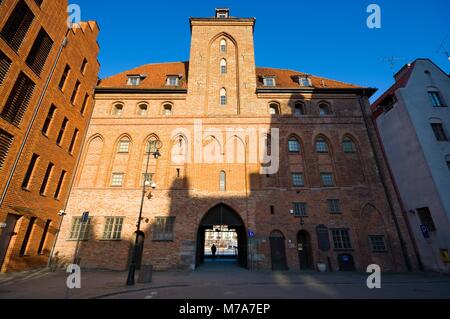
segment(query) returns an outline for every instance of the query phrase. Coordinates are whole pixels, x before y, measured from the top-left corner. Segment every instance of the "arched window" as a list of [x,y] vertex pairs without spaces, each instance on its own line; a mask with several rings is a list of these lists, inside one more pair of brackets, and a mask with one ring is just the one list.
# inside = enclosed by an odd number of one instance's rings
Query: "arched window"
[[226,105],[227,103],[227,92],[225,88],[222,88],[220,91],[220,105]]
[[124,137],[119,142],[117,152],[120,153],[126,154],[129,153],[130,145],[130,140],[128,138]]
[[288,147],[289,153],[299,153],[300,151],[300,144],[297,138],[295,137],[291,137],[288,142]]
[[315,144],[316,148],[316,152],[319,153],[327,153],[329,152],[329,148],[327,143],[325,139],[320,137],[316,139],[316,143]]
[[344,153],[354,153],[356,152],[356,148],[354,143],[352,139],[348,137],[345,137],[343,140],[342,144]]
[[227,49],[227,43],[225,39],[222,39],[220,42],[220,50],[222,53],[226,53]]
[[328,104],[324,103],[320,103],[319,106],[319,115],[322,116],[326,116],[331,115],[331,110]]
[[306,114],[305,107],[305,105],[303,103],[299,102],[294,105],[294,115],[297,116],[302,116]]
[[220,174],[220,182],[219,180],[220,191],[225,192],[226,190],[226,173],[225,171],[221,171]]
[[170,104],[165,104],[163,107],[163,114],[166,116],[171,116],[173,113],[173,106]]
[[227,61],[224,59],[222,59],[220,63],[220,70],[221,74],[226,74],[227,72]]
[[280,113],[280,109],[279,104],[275,103],[271,103],[269,106],[269,114],[272,115],[279,115]]
[[148,113],[148,105],[146,104],[140,104],[138,107],[138,115],[142,116],[146,116]]
[[119,116],[121,116],[123,114],[123,110],[124,108],[123,104],[119,103],[118,103],[113,106],[112,115]]

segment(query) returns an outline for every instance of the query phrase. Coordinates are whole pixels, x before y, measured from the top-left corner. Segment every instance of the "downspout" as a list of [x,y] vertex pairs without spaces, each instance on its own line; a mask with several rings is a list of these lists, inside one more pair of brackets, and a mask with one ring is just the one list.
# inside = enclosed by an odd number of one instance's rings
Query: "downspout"
[[[381,169],[381,165],[377,150],[375,147],[374,138],[373,134],[369,131],[369,120],[366,113],[362,100],[365,95],[365,89],[363,93],[358,99],[359,103],[363,116],[366,128],[367,133],[369,137],[369,141],[372,149],[375,154],[375,160],[378,170],[378,174],[380,178],[388,203],[392,219],[393,219],[396,231],[399,238],[401,249],[405,264],[409,272],[413,271],[412,270],[411,264],[409,259],[405,242],[403,238],[395,211],[392,199],[388,190],[385,178],[386,178]],[[383,156],[380,157],[383,158]]]
[[44,98],[47,92],[50,82],[60,58],[64,47],[67,45],[67,37],[70,30],[68,29],[65,36],[63,41],[60,47],[56,58],[49,75],[45,83],[44,88],[39,98],[38,103],[28,126],[18,153],[12,167],[2,194],[0,198],[0,208],[4,202],[10,185],[25,147],[32,129],[37,116],[41,107]]

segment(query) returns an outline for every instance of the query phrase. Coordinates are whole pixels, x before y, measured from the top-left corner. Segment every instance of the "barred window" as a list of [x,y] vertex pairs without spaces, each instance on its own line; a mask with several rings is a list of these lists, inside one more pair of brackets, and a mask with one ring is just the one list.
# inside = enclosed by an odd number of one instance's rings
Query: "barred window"
[[82,223],[82,217],[74,217],[72,221],[72,225],[69,237],[69,240],[81,240],[85,241],[89,239],[89,235],[91,226],[91,218],[88,219],[87,223]]
[[8,44],[11,48],[18,52],[21,45],[34,19],[34,15],[30,9],[24,1],[20,0],[9,17],[2,30],[0,33],[0,35]]
[[322,185],[325,187],[330,187],[335,186],[333,175],[332,173],[322,173],[321,176],[322,181]]
[[107,217],[106,220],[103,236],[104,241],[105,240],[120,240],[122,231],[124,218],[122,217]]
[[118,187],[123,186],[124,178],[124,174],[122,173],[113,173],[112,178],[112,180],[111,185],[114,186]]
[[298,203],[293,203],[293,209],[295,218],[296,217],[306,217],[308,216],[307,207],[307,203],[303,203],[297,202]]
[[329,208],[330,212],[334,214],[342,213],[341,212],[341,207],[340,200],[338,199],[330,199],[328,200]]
[[174,238],[174,231],[175,217],[156,217],[155,220],[153,232],[153,241],[172,241]]
[[12,145],[14,137],[5,131],[4,131],[0,129],[0,169],[2,168],[4,164],[10,148]]
[[304,177],[302,173],[294,173],[292,174],[293,186],[296,187],[303,187],[304,185]]
[[347,229],[332,229],[331,231],[332,233],[334,248],[338,250],[352,249],[352,247],[349,234],[349,230]]
[[1,50],[0,52],[0,85],[2,84],[8,72],[12,62]]
[[121,140],[119,143],[118,149],[118,153],[129,153],[130,141],[128,140]]
[[386,251],[386,247],[385,243],[384,236],[378,235],[370,235],[369,238],[371,248],[373,252],[384,252]]
[[318,138],[316,141],[316,152],[321,153],[328,153],[328,145],[326,141],[322,138]]
[[290,153],[299,153],[300,151],[300,144],[297,138],[293,137],[289,139],[288,144],[288,149]]
[[38,75],[40,75],[44,67],[53,45],[53,41],[44,29],[41,29],[31,49],[26,61],[27,65]]

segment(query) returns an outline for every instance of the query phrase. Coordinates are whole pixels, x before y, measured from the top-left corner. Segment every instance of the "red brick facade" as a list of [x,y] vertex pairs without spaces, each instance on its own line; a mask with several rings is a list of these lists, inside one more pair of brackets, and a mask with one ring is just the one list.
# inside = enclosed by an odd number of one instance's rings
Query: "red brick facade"
[[[12,271],[46,266],[60,222],[59,212],[65,208],[74,172],[93,107],[93,95],[99,69],[97,58],[99,49],[96,41],[99,30],[95,22],[83,22],[69,29],[66,21],[68,2],[61,0],[27,1],[7,0],[0,3],[0,52],[6,59],[2,61],[3,80],[0,84],[0,132],[11,139],[1,139],[0,193],[1,197],[0,210],[0,265],[2,271]],[[25,95],[17,85],[24,74],[34,86],[28,101],[19,99]],[[71,69],[63,87],[59,88],[67,64]],[[33,170],[29,169],[34,153],[38,156]],[[19,12],[28,12],[24,18]],[[73,94],[77,85],[78,93]],[[19,92],[14,100],[14,92]],[[30,179],[25,183],[27,174]]]
[[[368,97],[374,90],[293,71],[255,67],[253,40],[254,20],[232,18],[214,19],[192,19],[191,57],[189,63],[173,63],[145,65],[101,81],[96,93],[96,102],[84,149],[55,252],[57,261],[66,263],[71,261],[77,245],[74,219],[86,211],[90,212],[91,220],[88,234],[78,247],[82,267],[121,270],[127,269],[141,201],[143,174],[146,170],[146,144],[154,137],[163,143],[160,160],[151,158],[149,168],[157,187],[144,201],[142,230],[145,236],[142,263],[152,265],[157,269],[192,269],[201,262],[201,230],[206,220],[220,210],[224,219],[239,223],[242,265],[252,268],[278,268],[284,253],[288,269],[317,268],[318,263],[325,263],[334,270],[346,268],[338,263],[339,256],[354,259],[355,269],[363,271],[368,264],[377,263],[386,271],[406,270],[405,257],[412,261],[410,242],[398,203],[386,194],[393,192],[371,123],[365,120],[369,110]],[[253,157],[266,149],[264,141],[257,145],[260,134],[279,129],[279,170],[272,174],[261,173],[262,165]],[[163,233],[166,240],[160,240],[159,217],[174,217],[173,232]],[[113,239],[107,225],[112,217],[122,218],[123,226]],[[292,216],[293,203],[307,203],[306,217],[301,218]],[[302,173],[304,185],[294,186],[292,173]],[[335,213],[329,212],[331,199],[340,201]],[[217,161],[198,160],[213,152]],[[128,80],[134,76],[139,78],[139,85],[133,87]],[[289,140],[295,145],[295,137],[300,150],[288,149]],[[300,263],[302,250],[307,252],[306,265]],[[329,176],[322,173],[332,174],[332,185],[323,185]],[[174,75],[178,82],[173,87],[168,85]],[[381,239],[381,246],[375,247],[372,239]],[[398,228],[403,237],[404,249],[400,245]],[[327,145],[327,152],[317,152],[323,144]],[[246,236],[250,229],[255,233],[254,239]],[[320,247],[317,232],[318,225],[322,238]],[[185,163],[176,162],[180,158],[189,158]],[[202,132],[197,133],[201,122]],[[269,77],[276,82],[266,82]]]

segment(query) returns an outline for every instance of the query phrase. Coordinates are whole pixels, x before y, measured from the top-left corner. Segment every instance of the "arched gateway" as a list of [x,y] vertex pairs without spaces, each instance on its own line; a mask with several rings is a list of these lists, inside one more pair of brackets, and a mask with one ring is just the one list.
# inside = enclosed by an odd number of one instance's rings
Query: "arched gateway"
[[[233,239],[237,244],[229,245],[222,250],[218,246],[218,258],[223,257],[227,258],[232,257],[236,258],[238,263],[242,267],[247,267],[247,234],[245,225],[242,219],[236,211],[230,207],[224,204],[219,204],[208,211],[204,216],[200,223],[197,237],[196,268],[205,262],[205,252],[210,249],[209,245],[213,243],[217,246],[223,244],[225,240],[216,240],[219,238],[228,236],[230,243]],[[215,232],[218,236],[213,236]],[[208,241],[208,237],[213,239]]]

